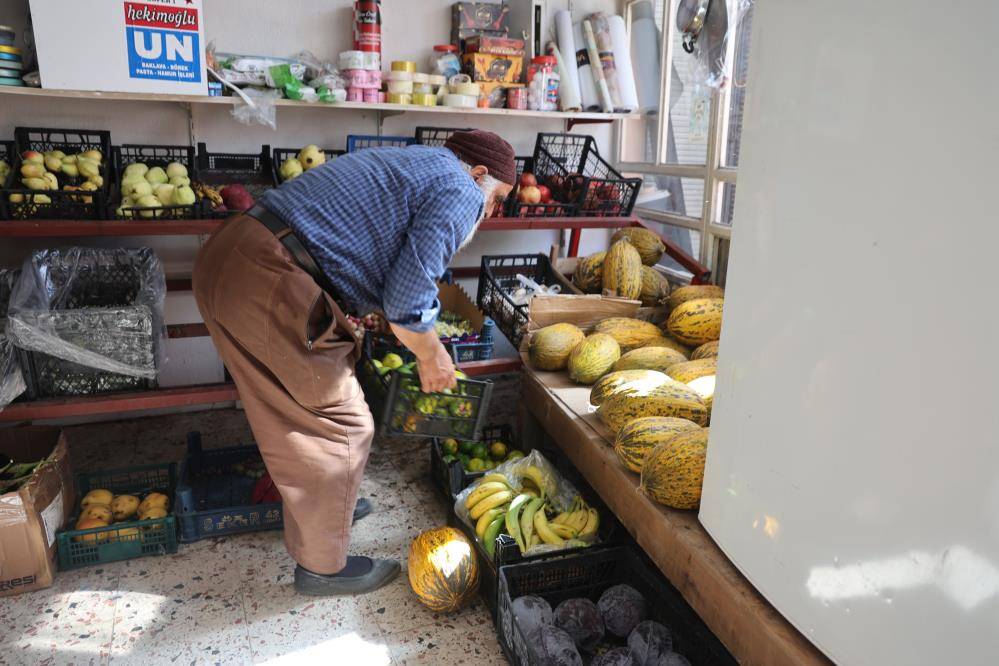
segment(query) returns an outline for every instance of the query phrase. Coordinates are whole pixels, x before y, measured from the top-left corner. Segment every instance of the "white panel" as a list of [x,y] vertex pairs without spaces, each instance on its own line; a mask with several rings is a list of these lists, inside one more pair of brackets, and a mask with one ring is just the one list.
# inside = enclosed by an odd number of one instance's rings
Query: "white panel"
[[[999,318],[993,305],[998,232],[994,204],[999,93],[992,83],[998,51],[999,4],[978,0],[947,6],[924,0],[900,2],[770,0],[756,6],[738,197],[720,361],[701,520],[725,552],[773,604],[838,664],[995,664],[999,650],[999,422],[994,379],[999,372]],[[962,26],[949,43],[944,34],[947,13]]]

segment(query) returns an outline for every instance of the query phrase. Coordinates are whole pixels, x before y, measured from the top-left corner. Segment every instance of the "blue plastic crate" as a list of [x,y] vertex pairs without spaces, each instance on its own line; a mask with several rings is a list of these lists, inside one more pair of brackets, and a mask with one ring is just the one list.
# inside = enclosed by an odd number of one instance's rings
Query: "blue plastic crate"
[[456,363],[461,363],[491,359],[493,354],[495,324],[492,319],[486,318],[476,341],[465,341],[460,338],[440,338],[446,347],[451,351]]
[[361,135],[348,135],[347,140],[347,152],[350,153],[361,149],[375,147],[405,147],[414,144],[416,140],[415,137],[395,136]]
[[175,510],[181,542],[191,542],[206,538],[253,531],[283,528],[283,512],[281,502],[251,504],[251,494],[258,480],[233,470],[236,465],[260,457],[257,445],[244,445],[203,451],[200,432],[188,433],[188,453],[181,467],[176,491]]

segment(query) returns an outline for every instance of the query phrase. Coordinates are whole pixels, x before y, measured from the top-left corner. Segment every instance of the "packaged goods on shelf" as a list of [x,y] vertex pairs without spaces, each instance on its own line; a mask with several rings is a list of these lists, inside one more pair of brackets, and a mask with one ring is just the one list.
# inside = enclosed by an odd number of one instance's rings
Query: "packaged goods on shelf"
[[458,2],[452,5],[452,19],[451,42],[464,49],[464,41],[470,37],[483,35],[503,38],[507,37],[509,29],[509,6],[504,3],[470,2]]
[[465,73],[471,77],[473,81],[498,81],[512,83],[520,81],[523,71],[523,56],[497,55],[486,53],[469,53],[462,56],[463,69]]
[[487,100],[489,108],[504,108],[508,107],[508,99],[511,90],[523,90],[525,86],[519,83],[489,82],[479,82],[480,94],[480,99],[484,98]]
[[488,54],[512,56],[524,56],[525,43],[523,39],[508,38],[485,35],[476,35],[465,40],[465,54],[478,52]]

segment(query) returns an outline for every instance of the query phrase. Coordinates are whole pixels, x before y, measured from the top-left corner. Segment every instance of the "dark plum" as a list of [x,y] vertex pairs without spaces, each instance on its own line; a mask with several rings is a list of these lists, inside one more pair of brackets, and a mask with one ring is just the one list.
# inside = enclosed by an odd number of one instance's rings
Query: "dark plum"
[[571,636],[565,631],[554,625],[541,625],[539,632],[538,651],[544,666],[582,666],[583,662]]
[[628,644],[635,666],[657,666],[661,656],[672,652],[673,642],[671,630],[656,621],[647,620],[639,623],[632,631],[628,638]]
[[564,601],[557,606],[554,612],[554,624],[567,632],[573,639],[578,647],[584,651],[592,653],[603,638],[605,633],[604,624],[600,612],[595,604],[587,598],[576,598]]
[[553,612],[549,603],[543,598],[531,595],[516,598],[512,603],[512,611],[514,619],[525,635],[532,642],[537,642],[538,632],[543,625],[553,625]]
[[631,586],[624,584],[620,584],[609,588],[602,594],[597,604],[607,630],[612,634],[620,638],[627,638],[633,629],[645,618],[647,613],[645,601],[641,593]]
[[612,649],[597,656],[590,662],[590,666],[633,666],[634,662],[627,648],[620,647]]

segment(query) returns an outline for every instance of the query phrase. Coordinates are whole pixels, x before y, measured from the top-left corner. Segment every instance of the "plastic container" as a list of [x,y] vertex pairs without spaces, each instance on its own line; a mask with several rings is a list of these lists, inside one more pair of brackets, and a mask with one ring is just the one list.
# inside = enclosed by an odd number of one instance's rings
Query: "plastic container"
[[595,139],[587,135],[555,133],[538,133],[534,155],[535,165],[543,165],[547,173],[557,173],[549,167],[551,162],[557,163],[570,178],[559,183],[548,183],[554,193],[557,189],[566,193],[564,198],[578,204],[579,215],[589,217],[630,216],[642,184],[642,178],[626,178],[599,155]]
[[[0,219],[103,219],[116,175],[110,167],[112,160],[112,149],[109,131],[15,127],[15,148],[12,161],[8,160],[11,170],[0,194]],[[30,190],[21,183],[20,171],[22,164],[21,156],[27,149],[43,153],[52,150],[62,150],[67,156],[94,149],[100,151],[103,158],[100,171],[104,183],[95,191],[78,192],[61,189],[67,185],[79,185],[85,181],[83,177],[71,178],[58,173],[59,189],[45,190]]]
[[[279,172],[281,165],[286,159],[296,157],[300,151],[298,149],[280,148],[274,148],[272,152],[271,160],[273,183],[275,187],[282,183]],[[347,151],[335,149],[324,149],[322,151],[326,157],[326,161],[329,162],[344,154]]]
[[[171,505],[169,514],[162,518],[115,523],[109,526],[83,530],[64,530],[56,533],[59,568],[65,570],[145,556],[175,553],[178,547],[175,515]],[[74,501],[79,510],[79,502],[90,490],[100,488],[109,490],[115,494],[129,494],[141,497],[150,492],[160,492],[173,499],[177,477],[177,463],[170,463],[127,468],[87,474],[78,474],[76,478],[77,496]],[[79,514],[78,510],[68,523],[75,526]]]
[[553,56],[542,55],[534,57],[529,66],[527,72],[528,106],[531,110],[546,111],[558,111],[558,93],[560,82],[560,77],[557,67],[557,59]]
[[492,319],[514,347],[519,349],[528,320],[529,303],[516,305],[511,295],[521,286],[515,275],[521,274],[539,284],[560,285],[562,294],[582,294],[577,288],[554,268],[548,256],[539,253],[486,256],[482,256],[476,306]]
[[506,90],[506,100],[507,108],[521,110],[526,110],[528,107],[528,91],[526,87],[513,87]]
[[[483,476],[486,472],[467,472],[460,461],[445,462],[442,446],[442,438],[433,438],[430,448],[431,472],[434,480],[446,500],[453,503],[458,493],[472,483]],[[511,449],[521,450],[515,439],[509,425],[483,427],[482,439],[478,440],[488,446],[498,441],[505,443]]]
[[405,147],[414,143],[415,141],[414,137],[392,136],[364,135],[348,135],[347,140],[347,153],[354,152],[361,149],[375,147],[385,147],[389,146],[400,147]]
[[[271,163],[271,146],[263,145],[260,152],[255,154],[237,153],[222,153],[208,152],[205,142],[198,142],[197,164],[199,177],[205,184],[220,188],[232,184],[242,184],[256,201],[268,190],[274,188],[273,167]],[[213,210],[206,205],[205,214],[209,217],[227,217],[244,211]]]
[[259,448],[252,445],[203,450],[200,432],[190,432],[187,437],[187,454],[181,465],[176,489],[174,507],[181,542],[188,543],[206,538],[253,531],[283,528],[282,502],[253,504],[251,498],[257,479],[235,470],[236,465],[259,458]]
[[[499,641],[508,661],[516,666],[540,666],[546,663],[537,654],[535,644],[527,638],[512,614],[512,600],[525,595],[536,595],[545,599],[553,608],[566,599],[584,597],[596,602],[605,590],[617,584],[629,584],[643,594],[648,612],[647,618],[668,626],[673,634],[674,650],[688,658],[694,665],[734,666],[737,662],[679,593],[645,557],[632,547],[618,547],[600,550],[584,551],[568,557],[504,566],[500,572],[496,626]],[[614,644],[627,645],[624,640]]]
[[[116,181],[120,183],[123,170],[127,165],[136,162],[142,162],[151,168],[157,166],[165,169],[170,162],[182,163],[188,171],[188,177],[192,183],[198,180],[195,149],[189,146],[151,145],[126,144],[113,147],[113,168],[116,175]],[[107,211],[107,219],[141,219],[146,215],[155,216],[155,219],[199,219],[205,216],[203,201],[197,200],[193,204],[163,206],[159,208],[145,208],[123,209],[118,213],[122,197],[120,191],[115,191]]]
[[430,56],[428,64],[430,73],[435,74],[442,75],[448,78],[461,72],[461,64],[458,55],[458,47],[452,44],[434,45],[432,55]]

